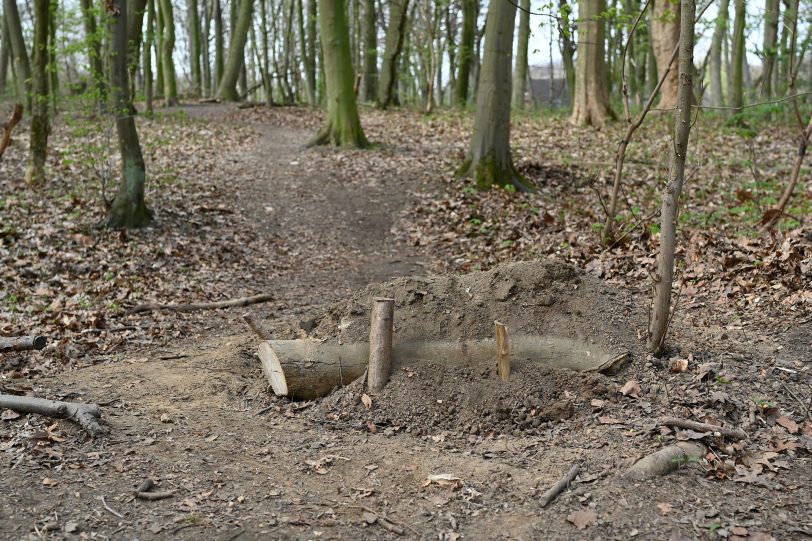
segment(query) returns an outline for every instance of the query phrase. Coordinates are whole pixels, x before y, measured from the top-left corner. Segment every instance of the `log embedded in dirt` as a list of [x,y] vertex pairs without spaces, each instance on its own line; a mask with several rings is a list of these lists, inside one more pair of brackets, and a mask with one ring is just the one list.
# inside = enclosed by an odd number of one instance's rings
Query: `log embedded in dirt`
[[175,494],[174,491],[164,491],[162,492],[136,492],[135,497],[139,499],[151,501],[155,501],[172,497]]
[[548,489],[541,497],[539,501],[542,507],[545,507],[560,495],[572,482],[580,472],[580,467],[577,463],[568,471],[566,475]]
[[682,419],[674,418],[666,418],[660,421],[660,424],[667,426],[692,430],[698,432],[706,432],[717,433],[725,437],[736,440],[744,440],[748,439],[747,433],[740,429],[730,428]]
[[18,337],[0,337],[0,352],[22,351],[31,350],[42,350],[46,345],[47,341],[44,336],[20,336]]
[[156,303],[142,304],[134,307],[124,312],[129,315],[146,312],[166,310],[178,312],[227,308],[232,307],[241,307],[269,301],[273,300],[273,295],[269,294],[260,294],[253,296],[233,299],[222,301],[202,303],[176,304],[160,304]]
[[[275,394],[279,396],[287,396],[295,400],[307,400],[324,396],[337,386],[344,386],[360,377],[368,366],[369,343],[338,344],[310,339],[298,340],[269,340],[259,343],[258,354],[265,374]],[[514,372],[518,373],[525,367],[541,366],[585,372],[602,371],[607,367],[612,368],[622,355],[604,350],[597,346],[566,338],[551,336],[517,336],[509,341],[509,351]],[[491,339],[464,341],[419,341],[397,342],[393,344],[392,364],[394,368],[419,360],[433,360],[459,366],[481,363],[491,364],[496,356],[496,341]]]
[[12,139],[12,132],[14,128],[20,121],[23,115],[23,107],[20,103],[16,104],[12,113],[8,121],[3,126],[2,134],[0,134],[0,161],[2,161],[3,154],[10,144]]
[[373,392],[380,392],[388,381],[391,374],[392,364],[394,308],[394,299],[384,298],[374,298],[371,314],[369,353],[368,385]]
[[497,347],[497,375],[502,380],[508,380],[510,375],[510,366],[509,347],[507,331],[507,327],[503,324],[495,320],[495,331]]
[[67,419],[78,423],[92,438],[105,433],[106,429],[100,424],[101,410],[98,405],[94,404],[65,402],[49,400],[35,397],[0,394],[0,408],[6,408],[21,413],[34,413],[60,419]]
[[250,313],[245,313],[242,317],[243,319],[254,332],[263,340],[271,340],[272,336],[270,332],[265,329]]
[[696,442],[680,442],[664,448],[639,460],[628,470],[624,473],[622,477],[634,480],[642,480],[664,475],[676,470],[682,465],[693,460],[697,460],[705,455],[707,451],[705,446]]

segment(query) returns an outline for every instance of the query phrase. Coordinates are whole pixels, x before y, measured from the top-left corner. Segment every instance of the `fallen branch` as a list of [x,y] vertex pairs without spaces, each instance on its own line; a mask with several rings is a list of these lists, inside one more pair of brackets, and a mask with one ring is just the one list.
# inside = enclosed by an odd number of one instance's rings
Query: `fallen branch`
[[224,301],[201,303],[177,304],[160,304],[156,303],[142,304],[134,307],[126,311],[125,314],[130,315],[139,313],[164,310],[177,312],[216,309],[234,307],[241,307],[269,301],[273,300],[273,295],[269,294],[261,294],[253,296],[238,298]]
[[696,442],[680,442],[664,448],[639,460],[621,476],[633,480],[642,480],[664,475],[678,469],[681,465],[704,456],[706,452],[705,446]]
[[169,498],[174,496],[175,492],[173,491],[165,491],[161,492],[136,492],[135,495],[136,498],[149,501],[155,501]]
[[682,419],[674,418],[666,418],[659,421],[662,425],[687,429],[699,432],[710,432],[717,433],[725,437],[736,440],[746,440],[748,437],[747,433],[740,429],[730,428]]
[[566,475],[548,489],[541,497],[539,501],[542,507],[545,507],[559,496],[572,482],[580,472],[580,466],[576,463],[567,473]]
[[95,404],[63,402],[44,399],[35,397],[0,394],[0,408],[7,408],[22,413],[34,413],[60,419],[67,419],[77,423],[92,437],[106,433],[106,429],[100,424],[101,410],[99,406]]
[[105,509],[111,513],[119,518],[124,518],[124,515],[116,511],[109,506],[105,500],[104,496],[101,496],[100,499]]
[[3,131],[0,135],[0,162],[5,151],[10,144],[12,139],[12,132],[14,128],[20,121],[23,115],[23,107],[20,103],[16,104],[12,113],[8,121],[3,126]]
[[47,340],[45,336],[20,336],[18,337],[0,337],[0,352],[22,351],[31,350],[41,350],[46,346]]

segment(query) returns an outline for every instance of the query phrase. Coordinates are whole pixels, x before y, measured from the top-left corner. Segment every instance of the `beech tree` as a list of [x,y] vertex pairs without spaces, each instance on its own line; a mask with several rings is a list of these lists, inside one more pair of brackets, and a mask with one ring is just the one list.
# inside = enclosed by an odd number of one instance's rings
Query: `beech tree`
[[527,86],[528,66],[528,54],[530,31],[530,0],[522,0],[519,4],[519,17],[517,51],[513,84],[513,88],[512,107],[518,109],[523,109],[525,104],[525,90]]
[[745,24],[746,8],[744,0],[734,0],[734,21],[731,66],[731,86],[730,107],[739,108],[743,107],[744,89],[745,49]]
[[16,0],[4,0],[4,13],[10,48],[10,52],[13,59],[15,77],[18,87],[18,93],[20,98],[26,105],[26,111],[31,111],[32,106],[31,83],[31,67],[28,52],[22,32],[22,25],[16,2]]
[[4,14],[0,12],[0,94],[2,94],[6,91],[7,79],[9,68],[9,63],[11,55],[7,25]]
[[652,353],[659,354],[663,351],[665,338],[672,313],[671,302],[674,274],[674,261],[676,250],[676,233],[679,201],[685,177],[685,169],[692,118],[693,88],[694,19],[696,11],[695,0],[681,0],[681,37],[679,43],[678,95],[677,108],[674,114],[674,144],[669,146],[670,152],[669,178],[663,193],[661,215],[660,250],[657,259],[657,272],[655,276],[654,295],[648,335],[648,346]]
[[50,30],[50,0],[34,0],[34,43],[32,80],[31,84],[32,92],[32,109],[31,134],[29,142],[30,160],[26,173],[26,183],[32,187],[42,186],[45,182],[45,165],[47,154],[48,137],[50,129],[48,114],[49,99],[47,66],[48,62],[48,49]]
[[510,120],[512,47],[516,8],[515,4],[502,0],[490,0],[485,33],[485,48],[477,95],[474,128],[467,156],[457,174],[472,176],[478,189],[485,190],[495,185],[502,186],[512,185],[521,191],[528,191],[529,187],[513,165],[510,150]]
[[346,0],[319,0],[320,28],[325,70],[327,101],[327,123],[311,142],[311,145],[333,144],[331,145],[363,148],[369,145],[362,128],[355,98],[354,81],[349,40],[349,33],[346,15]]
[[[390,106],[393,100],[395,85],[397,80],[398,64],[403,47],[405,29],[409,4],[409,0],[389,0],[389,20],[386,33],[384,53],[380,73],[378,95],[378,104],[380,108],[385,109]],[[322,42],[324,40],[322,31]]]
[[152,214],[145,204],[145,190],[146,176],[145,165],[134,117],[129,113],[132,108],[128,79],[128,67],[127,0],[118,0],[118,3],[107,4],[107,13],[109,20],[110,43],[111,89],[119,151],[121,159],[121,175],[118,190],[108,211],[105,226],[112,228],[131,228],[147,226],[152,220]]
[[252,23],[252,17],[254,0],[240,0],[238,18],[232,33],[228,51],[228,58],[225,64],[217,95],[220,99],[228,101],[239,101],[240,95],[237,90],[237,83],[245,62],[244,53],[249,30]]
[[606,9],[605,0],[580,0],[579,5],[578,42],[575,75],[575,87],[573,91],[573,109],[570,121],[576,125],[594,125],[599,126],[614,118],[614,114],[609,105],[608,92],[606,84],[608,76],[605,61],[605,22],[602,15]]
[[173,56],[175,44],[175,26],[172,0],[158,0],[163,24],[161,51],[161,63],[163,78],[163,85],[165,106],[176,106],[178,102],[177,83]]
[[[674,49],[678,45],[680,37],[680,3],[669,0],[653,0],[653,9],[651,19],[651,29],[652,43],[658,74],[662,74],[668,69]],[[666,109],[675,107],[677,102],[678,84],[678,75],[676,69],[671,69],[661,87],[659,106]]]
[[722,51],[727,32],[728,11],[729,7],[729,0],[720,0],[719,5],[719,9],[715,23],[710,54],[710,68],[711,72],[710,83],[711,102],[712,106],[719,107],[724,106],[725,103],[722,79]]

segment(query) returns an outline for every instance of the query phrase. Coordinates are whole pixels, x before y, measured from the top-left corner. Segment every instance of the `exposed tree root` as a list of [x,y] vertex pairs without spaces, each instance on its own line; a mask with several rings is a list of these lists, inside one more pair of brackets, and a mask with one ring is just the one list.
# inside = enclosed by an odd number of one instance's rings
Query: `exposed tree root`
[[628,470],[621,477],[634,480],[642,480],[665,475],[677,469],[683,464],[702,457],[706,454],[707,450],[703,444],[695,442],[680,442],[664,448],[639,460]]

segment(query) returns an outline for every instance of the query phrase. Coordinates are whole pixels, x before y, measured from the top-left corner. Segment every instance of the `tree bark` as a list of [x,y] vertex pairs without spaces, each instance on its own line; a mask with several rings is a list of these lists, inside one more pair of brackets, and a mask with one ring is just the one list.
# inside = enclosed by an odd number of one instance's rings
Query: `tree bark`
[[148,0],[147,11],[147,30],[143,53],[146,102],[146,108],[147,114],[152,115],[153,111],[154,86],[152,64],[152,49],[155,37],[155,0]]
[[318,37],[317,26],[317,0],[308,0],[307,21],[307,62],[305,65],[305,69],[308,88],[308,94],[310,101],[310,105],[314,106],[318,104],[317,87],[317,75],[316,66],[318,51],[321,49],[316,46]]
[[409,0],[389,0],[389,8],[390,20],[386,33],[384,54],[381,67],[378,94],[378,104],[381,109],[386,109],[392,104],[395,86],[397,81],[399,59],[402,51],[409,4]]
[[512,107],[515,109],[523,109],[525,105],[525,91],[527,84],[528,62],[528,53],[530,30],[530,20],[529,16],[530,4],[530,0],[520,0],[518,39],[516,50],[517,50],[512,90],[513,94],[512,101]]
[[377,80],[378,76],[377,67],[377,23],[375,5],[375,0],[365,0],[364,5],[364,53],[363,57],[364,67],[363,90],[362,96],[364,101],[370,102],[374,102],[377,96]]
[[130,93],[131,97],[136,95],[135,88],[136,77],[140,64],[140,55],[141,45],[143,38],[143,19],[146,8],[147,0],[134,0],[131,4],[128,14],[128,56]]
[[163,23],[163,36],[161,50],[161,62],[163,71],[164,87],[164,94],[165,106],[170,107],[178,104],[177,81],[173,56],[175,45],[175,25],[172,0],[159,0]]
[[671,299],[673,284],[679,198],[682,190],[691,124],[691,108],[693,100],[693,84],[694,20],[696,9],[695,0],[681,0],[681,37],[679,47],[679,79],[677,108],[675,112],[674,141],[671,152],[669,178],[663,194],[661,217],[660,250],[657,259],[657,272],[655,276],[654,295],[648,338],[648,346],[651,352],[659,355],[663,351],[665,339],[671,316]]
[[793,73],[795,61],[794,56],[796,51],[797,37],[797,31],[792,30],[797,28],[797,22],[799,10],[799,0],[784,0],[785,11],[784,12],[782,27],[781,67],[780,80],[782,85],[781,94],[785,94],[789,86],[790,79],[793,77]]
[[[152,214],[146,206],[144,194],[146,176],[144,161],[134,117],[130,115],[116,114],[116,128],[121,159],[121,177],[119,188],[106,218],[105,225],[112,228],[144,227],[152,221]],[[127,0],[114,4],[108,4],[108,17],[110,21],[111,51],[111,86],[114,102],[114,112],[131,111],[132,103],[129,93],[127,52],[128,48],[127,21]]]
[[95,90],[95,97],[100,111],[106,110],[107,96],[107,84],[105,79],[101,49],[101,37],[98,32],[96,15],[93,9],[92,0],[81,0],[81,8],[85,33],[85,37],[88,54],[88,63],[90,67],[90,72]]
[[485,49],[477,95],[474,130],[466,159],[458,173],[472,176],[478,189],[482,190],[489,189],[494,185],[503,186],[511,185],[523,191],[529,191],[528,187],[513,165],[510,150],[510,118],[512,47],[516,7],[514,3],[501,0],[490,0],[485,39]]
[[582,0],[579,4],[578,49],[575,86],[573,94],[573,111],[570,121],[577,126],[601,126],[615,117],[609,105],[608,91],[606,86],[607,72],[605,62],[605,23],[602,15],[606,10],[605,0]]
[[710,60],[711,74],[710,82],[711,100],[711,105],[715,107],[723,107],[725,102],[724,97],[722,78],[722,49],[727,30],[729,0],[720,0],[719,9],[715,23],[711,47],[711,56]]
[[215,0],[214,17],[215,45],[215,85],[219,88],[220,83],[222,80],[224,69],[224,49],[222,5],[220,0]]
[[732,83],[730,101],[730,106],[739,109],[743,106],[744,86],[745,50],[745,23],[746,9],[745,0],[734,0],[735,10],[733,34],[731,66],[731,75]]
[[239,101],[240,97],[237,91],[237,82],[245,62],[244,54],[249,28],[251,24],[254,0],[241,0],[237,23],[233,30],[228,51],[228,59],[225,65],[222,79],[219,86],[217,95],[220,99],[228,101]]
[[[653,0],[653,8],[651,22],[652,42],[658,73],[664,73],[669,64],[673,50],[678,45],[680,37],[680,10],[679,3],[674,3],[669,0]],[[676,106],[679,84],[677,71],[672,69],[662,85],[659,104],[659,108],[670,109]]]
[[187,4],[188,10],[189,42],[190,68],[190,72],[192,80],[192,94],[197,97],[201,96],[202,90],[201,51],[201,33],[198,0],[188,0]]
[[8,32],[4,14],[0,12],[0,95],[5,94],[8,79],[9,61],[11,56]]
[[772,97],[773,91],[772,85],[773,75],[773,71],[777,57],[778,35],[778,25],[780,4],[780,0],[765,0],[764,30],[763,45],[761,92],[762,96],[768,99]]
[[19,12],[17,7],[16,0],[4,0],[4,12],[14,65],[14,69],[18,85],[18,91],[20,100],[24,102],[26,106],[26,111],[32,111],[31,76],[31,67],[28,52],[22,32],[22,27]]
[[203,15],[203,20],[201,26],[201,66],[202,90],[201,95],[207,97],[211,96],[212,84],[212,65],[210,55],[210,47],[209,47],[211,31],[211,26],[213,11],[213,6],[209,0],[202,0],[201,7],[201,11]]
[[47,154],[48,135],[50,130],[48,114],[49,99],[48,94],[48,76],[47,72],[48,56],[48,44],[50,32],[50,0],[34,0],[34,34],[33,65],[31,87],[33,97],[32,104],[31,136],[29,141],[30,161],[26,173],[26,182],[29,187],[39,187],[45,184],[45,165]]
[[559,11],[560,17],[558,21],[562,56],[562,60],[565,70],[569,103],[570,107],[574,107],[574,91],[576,83],[576,72],[574,60],[575,54],[575,49],[572,38],[572,29],[570,21],[570,16],[572,12],[572,7],[564,0],[559,0]]
[[454,103],[460,107],[465,107],[468,102],[471,74],[472,61],[476,28],[477,0],[462,0],[462,10],[463,14],[461,34],[458,56],[458,72],[456,80]]
[[327,124],[309,144],[314,145],[330,144],[340,146],[363,148],[369,145],[361,126],[354,91],[354,79],[349,42],[349,32],[346,17],[346,0],[319,0],[321,35],[326,81],[327,103]]

